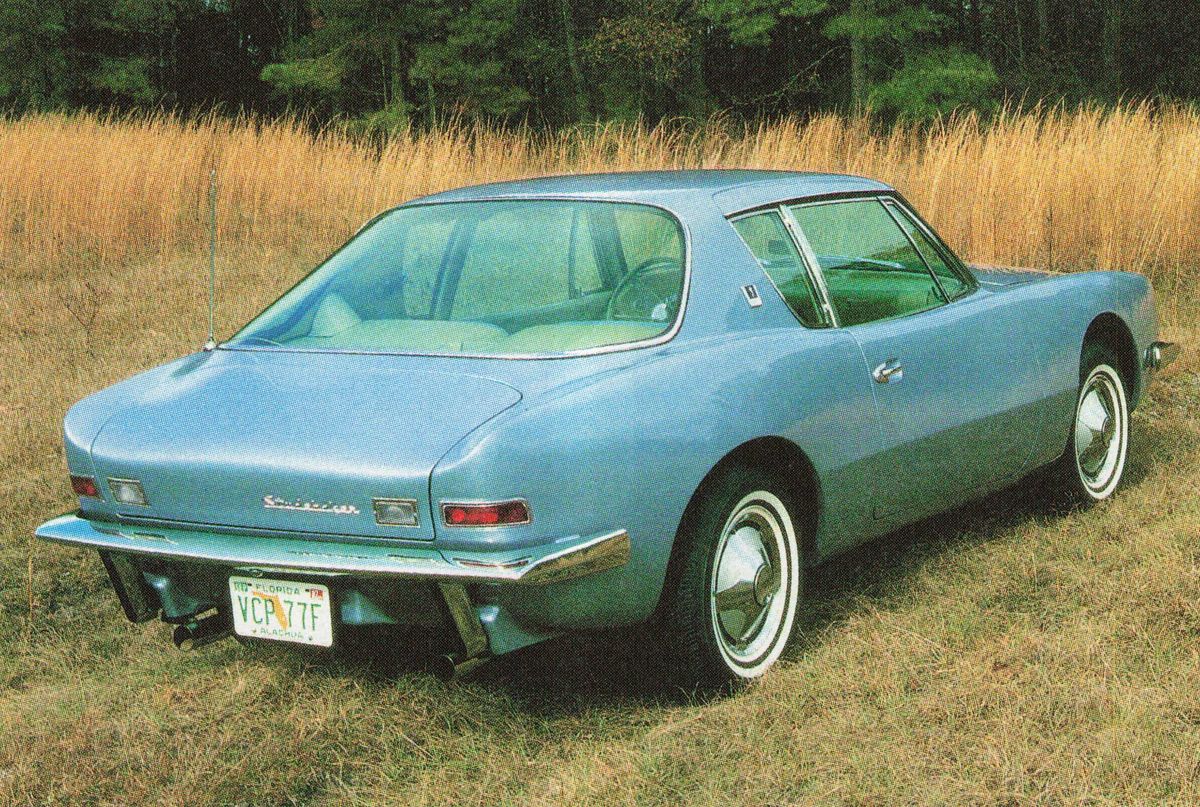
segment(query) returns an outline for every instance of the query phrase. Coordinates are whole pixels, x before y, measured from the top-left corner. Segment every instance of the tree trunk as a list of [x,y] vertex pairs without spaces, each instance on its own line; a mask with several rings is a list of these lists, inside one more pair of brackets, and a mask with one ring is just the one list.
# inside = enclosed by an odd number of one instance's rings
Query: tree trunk
[[856,23],[855,28],[850,40],[850,93],[851,109],[855,114],[860,113],[865,109],[867,89],[866,62],[866,42],[858,25],[863,19],[867,11],[867,4],[870,0],[850,0],[850,15]]
[[1023,73],[1025,70],[1025,52],[1024,33],[1021,15],[1021,5],[1020,0],[1013,0],[1013,26],[1015,30],[1016,44],[1017,63],[1019,70]]
[[1122,75],[1120,54],[1122,23],[1122,0],[1102,0],[1103,21],[1101,51],[1105,75],[1106,92],[1112,98],[1118,98],[1122,91]]
[[559,0],[559,9],[566,53],[571,82],[571,93],[568,102],[568,114],[574,122],[581,122],[587,117],[587,101],[582,73],[577,52],[571,9],[571,0]]
[[987,59],[984,45],[985,41],[983,27],[982,0],[971,0],[971,16],[972,42],[975,52]]
[[404,72],[402,68],[400,44],[394,38],[390,44],[390,79],[391,89],[389,103],[393,108],[403,112],[405,104],[404,95]]
[[1049,12],[1048,8],[1049,0],[1035,0],[1035,9],[1037,24],[1038,47],[1042,56],[1048,56],[1050,52],[1050,41]]

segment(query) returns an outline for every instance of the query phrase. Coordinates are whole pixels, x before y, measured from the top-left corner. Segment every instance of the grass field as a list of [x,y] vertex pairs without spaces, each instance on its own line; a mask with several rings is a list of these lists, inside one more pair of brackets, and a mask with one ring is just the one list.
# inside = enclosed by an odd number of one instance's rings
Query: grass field
[[[732,131],[719,121],[700,128],[610,129],[553,136],[455,130],[367,146],[294,126],[46,116],[0,123],[0,468],[0,802],[19,804],[531,803],[536,804],[1193,804],[1200,801],[1200,376],[1192,283],[1200,258],[1200,115],[1132,108],[957,122],[932,132],[873,134],[865,124],[826,118]],[[32,542],[34,525],[71,507],[58,433],[62,414],[73,400],[139,370],[196,349],[204,337],[203,212],[208,168],[222,170],[221,331],[227,335],[377,209],[423,192],[472,181],[557,171],[699,164],[852,170],[896,183],[966,257],[987,263],[1134,268],[1153,278],[1168,331],[1188,348],[1135,415],[1128,487],[1111,503],[1086,511],[1059,512],[1035,488],[1018,487],[863,548],[816,571],[806,626],[784,663],[740,694],[707,701],[645,689],[625,633],[567,637],[497,660],[468,681],[445,685],[422,674],[404,657],[374,661],[223,643],[186,655],[172,650],[167,626],[126,624],[95,556]]]

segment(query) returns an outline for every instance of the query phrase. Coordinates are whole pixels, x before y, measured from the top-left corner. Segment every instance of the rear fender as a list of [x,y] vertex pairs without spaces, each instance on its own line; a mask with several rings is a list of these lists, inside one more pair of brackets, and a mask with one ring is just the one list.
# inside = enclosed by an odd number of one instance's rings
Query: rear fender
[[437,543],[442,546],[533,544],[610,529],[627,529],[632,546],[627,566],[543,589],[497,593],[512,614],[543,627],[596,626],[636,622],[650,615],[659,599],[675,535],[685,510],[701,482],[722,459],[740,445],[765,436],[783,437],[800,447],[812,463],[830,506],[818,525],[819,537],[870,529],[859,505],[870,498],[860,463],[877,446],[878,430],[869,381],[856,344],[844,331],[804,331],[795,326],[726,338],[679,350],[663,350],[639,364],[560,393],[526,401],[491,421],[441,460],[431,477],[432,500],[526,498],[533,515],[530,525],[472,530],[438,525]]

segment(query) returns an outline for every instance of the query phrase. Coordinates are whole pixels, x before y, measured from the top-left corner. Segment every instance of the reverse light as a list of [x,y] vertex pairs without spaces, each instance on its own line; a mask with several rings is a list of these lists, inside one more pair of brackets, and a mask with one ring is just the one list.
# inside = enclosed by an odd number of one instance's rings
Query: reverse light
[[473,503],[442,503],[441,507],[445,525],[449,527],[474,527],[507,526],[525,524],[531,521],[530,509],[527,502],[521,499],[499,502]]
[[93,498],[100,498],[100,493],[93,477],[83,476],[71,475],[70,478],[72,488],[75,494],[79,496]]
[[148,506],[148,502],[140,482],[136,480],[108,478],[107,482],[114,499],[119,503],[138,506]]
[[381,525],[415,527],[419,526],[417,501],[409,499],[387,499],[375,498],[372,503],[376,522]]

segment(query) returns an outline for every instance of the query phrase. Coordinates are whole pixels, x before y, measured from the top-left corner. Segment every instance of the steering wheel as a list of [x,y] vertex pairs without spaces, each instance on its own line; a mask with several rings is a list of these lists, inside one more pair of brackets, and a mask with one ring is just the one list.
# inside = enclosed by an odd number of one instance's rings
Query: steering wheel
[[614,291],[607,305],[605,315],[609,320],[656,322],[669,322],[674,318],[680,300],[679,263],[676,258],[665,256],[654,256],[643,261],[626,273]]

